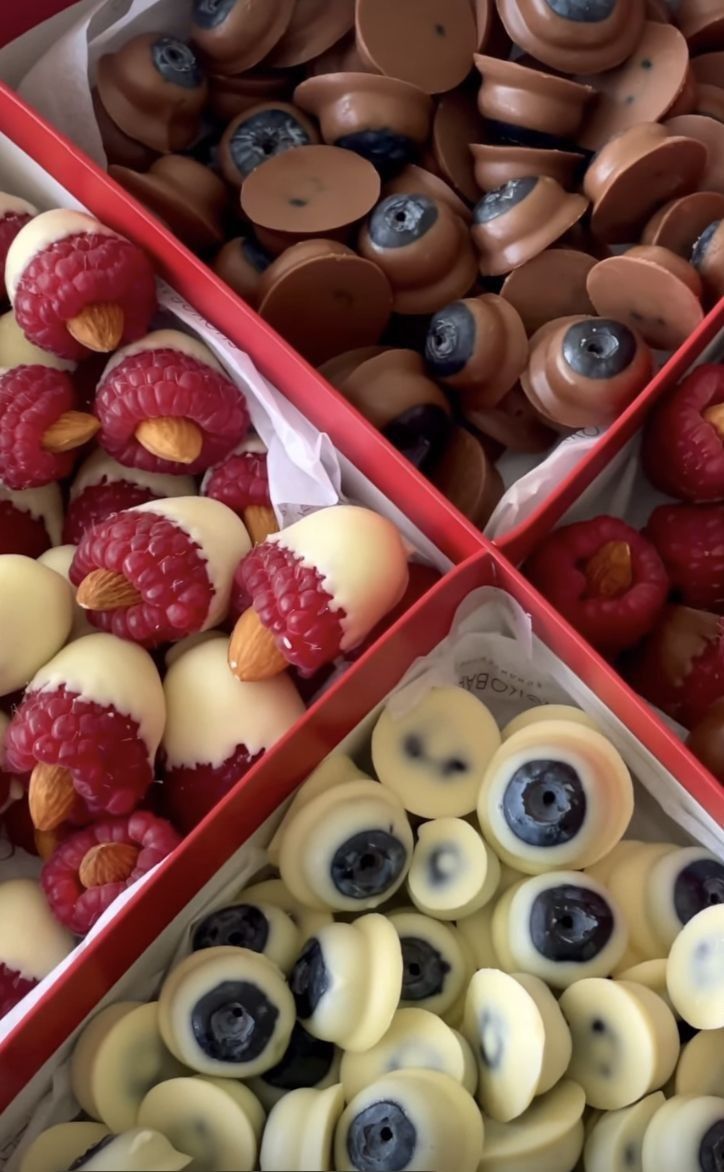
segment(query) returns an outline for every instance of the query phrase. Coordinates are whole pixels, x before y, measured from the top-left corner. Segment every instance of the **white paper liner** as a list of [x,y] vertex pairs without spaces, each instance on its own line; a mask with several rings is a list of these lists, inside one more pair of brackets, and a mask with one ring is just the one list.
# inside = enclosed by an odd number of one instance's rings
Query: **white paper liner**
[[[501,727],[520,712],[545,703],[574,703],[591,714],[625,759],[635,779],[636,807],[627,836],[653,841],[699,842],[724,860],[724,832],[607,708],[534,634],[529,616],[508,594],[496,588],[484,587],[471,593],[458,609],[449,635],[431,654],[414,662],[392,693],[394,707],[403,709],[435,684],[458,683],[479,697],[490,709]],[[269,842],[283,812],[283,806],[249,842],[245,843],[110,992],[98,1008],[121,999],[148,999],[156,994],[167,964],[187,950],[189,934],[200,917],[232,900],[266,861],[263,846]],[[8,1172],[16,1172],[23,1148],[47,1126],[73,1118],[77,1110],[68,1089],[67,1059],[77,1033],[46,1065],[0,1120],[0,1161],[18,1147],[7,1164]],[[352,755],[363,768],[367,767],[370,732],[382,703],[333,750]]]

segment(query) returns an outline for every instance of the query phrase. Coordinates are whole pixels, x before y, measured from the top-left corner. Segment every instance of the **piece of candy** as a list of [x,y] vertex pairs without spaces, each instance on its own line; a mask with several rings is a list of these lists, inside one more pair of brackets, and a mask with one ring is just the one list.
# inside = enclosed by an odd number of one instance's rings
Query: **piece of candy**
[[332,913],[326,910],[314,910],[303,904],[290,892],[281,878],[274,878],[261,881],[243,889],[238,895],[246,902],[259,902],[277,907],[286,912],[298,929],[302,942],[313,935],[322,926],[333,921]]
[[195,494],[195,484],[191,476],[161,474],[119,464],[102,449],[98,449],[77,469],[72,485],[63,530],[63,537],[66,542],[77,545],[86,530],[114,513],[157,499]]
[[506,724],[501,731],[502,740],[505,741],[524,728],[542,721],[546,722],[550,720],[572,722],[578,723],[599,733],[603,732],[601,726],[586,712],[571,705],[557,704],[543,704],[520,713]]
[[298,954],[303,939],[290,917],[280,908],[257,901],[249,901],[247,897],[244,901],[219,908],[205,916],[194,928],[191,940],[191,947],[194,952],[213,947],[230,946],[243,948],[265,955],[286,973],[290,970]]
[[687,728],[691,728],[704,719],[712,705],[724,695],[724,619],[719,615],[682,606],[668,606],[654,629],[643,644],[628,656],[623,666],[624,674],[629,683],[647,699]]
[[655,545],[664,563],[671,585],[677,596],[685,605],[715,612],[724,607],[724,507],[718,504],[702,505],[669,504],[660,506],[652,512],[645,529],[646,537]]
[[[654,868],[676,850],[671,843],[641,842],[632,847],[618,859],[606,881],[606,886],[616,902],[624,908],[629,935],[630,951],[641,960],[654,959],[666,955],[669,945],[664,945],[654,925],[652,914],[652,879]],[[666,890],[661,890],[663,910],[666,905]]]
[[631,1106],[612,1111],[608,1111],[595,1121],[587,1136],[584,1151],[584,1166],[587,1172],[626,1172],[630,1168],[641,1167],[641,1155],[644,1136],[653,1117],[666,1100],[662,1091],[656,1091]]
[[194,44],[212,73],[233,76],[240,74],[256,65],[271,52],[283,36],[293,17],[296,0],[253,0],[249,3],[232,0],[193,0],[191,35]]
[[484,408],[497,405],[514,384],[524,369],[528,359],[528,345],[524,326],[516,310],[507,300],[493,293],[456,302],[442,308],[432,317],[426,337],[424,355],[427,366],[433,376],[459,392],[465,405]]
[[242,519],[253,543],[257,544],[279,529],[271,500],[267,464],[267,448],[257,436],[251,436],[242,442],[232,453],[206,472],[201,485],[201,494],[223,503]]
[[150,262],[141,249],[85,213],[59,209],[40,214],[19,231],[8,252],[5,273],[8,291],[18,323],[31,342],[64,358],[80,359],[90,350],[108,354],[122,343],[134,341],[145,333],[156,307],[155,277]]
[[419,910],[428,915],[443,920],[456,920],[477,910],[492,899],[497,889],[500,876],[500,862],[475,829],[462,819],[440,818],[425,823],[418,828],[416,844],[407,878],[407,887],[411,900]]
[[65,583],[51,570],[29,557],[5,553],[0,558],[0,623],[4,632],[0,665],[0,694],[7,695],[24,686],[62,647],[70,633],[73,615],[72,597]]
[[63,517],[63,506],[59,486],[54,483],[38,488],[14,492],[0,485],[0,554],[18,554],[30,558],[37,558],[50,547],[58,544],[61,540],[61,528]]
[[56,922],[40,887],[34,880],[18,878],[0,883],[0,1018],[7,1013],[32,989],[69,955],[74,946],[73,938],[67,930]]
[[42,486],[69,476],[75,463],[76,451],[94,437],[100,426],[96,416],[78,410],[80,402],[71,380],[65,372],[38,365],[22,365],[0,373],[0,471],[4,483],[9,489],[18,490]]
[[340,1084],[324,1089],[299,1089],[292,1091],[274,1106],[267,1120],[259,1156],[261,1172],[301,1172],[310,1167],[326,1168],[331,1166],[334,1132],[344,1107],[344,1093]]
[[642,1151],[642,1172],[680,1172],[685,1168],[715,1170],[720,1158],[722,1139],[724,1132],[724,1098],[709,1096],[682,1096],[676,1095],[663,1104],[653,1117],[644,1135]]
[[[20,230],[38,214],[38,209],[26,201],[18,197],[4,192],[0,192],[0,274],[4,274],[7,254],[12,243]],[[0,299],[5,300],[6,292],[4,277],[0,276]],[[6,362],[5,357],[0,349],[0,365],[5,366]]]
[[201,1172],[233,1168],[241,1172],[249,1172],[256,1167],[257,1154],[265,1120],[263,1108],[249,1088],[232,1079],[196,1076],[173,1078],[151,1087],[139,1105],[137,1120],[139,1126],[157,1130],[166,1137],[177,1150],[182,1150],[193,1157],[193,1165]]
[[584,1144],[584,1129],[582,1118],[585,1106],[585,1096],[581,1086],[569,1079],[564,1079],[552,1090],[536,1099],[524,1114],[511,1123],[503,1124],[491,1119],[486,1119],[484,1154],[477,1172],[522,1172],[530,1168],[538,1172],[561,1172],[573,1169],[576,1165]]
[[647,909],[653,931],[661,945],[661,955],[666,955],[683,926],[706,907],[724,903],[724,863],[707,850],[695,846],[671,851],[655,862],[649,873],[647,887]]
[[[522,62],[474,54],[474,64],[481,76],[478,103],[480,113],[500,131],[504,140],[528,147],[549,148],[569,147],[576,139],[588,107],[597,94],[592,86],[581,84],[548,71],[532,68]],[[537,172],[528,172],[531,179]]]
[[249,1085],[268,1111],[281,1099],[296,1089],[326,1089],[338,1083],[341,1055],[340,1051],[331,1043],[313,1037],[297,1021],[292,1030],[287,1048],[277,1064],[257,1077],[250,1080]]
[[18,324],[14,314],[11,310],[0,317],[0,367],[9,370],[17,366],[45,366],[59,371],[72,372],[76,370],[78,365],[75,361],[62,358],[38,347],[28,340]]
[[667,964],[667,987],[673,1005],[682,1018],[695,1028],[704,1030],[719,1029],[724,1026],[724,966],[721,961],[724,956],[724,905],[716,904],[706,908],[693,917],[683,928],[672,945]]
[[697,1034],[682,1048],[675,1075],[674,1087],[676,1095],[712,1095],[724,1097],[724,1028],[710,1030],[705,1030]]
[[108,174],[164,223],[191,249],[202,252],[219,248],[224,238],[224,226],[228,208],[228,189],[218,175],[208,167],[187,155],[164,155],[153,163],[145,174],[122,166],[110,165]]
[[724,460],[722,419],[724,415],[724,367],[710,364],[701,366],[689,374],[654,407],[648,418],[644,431],[641,455],[644,471],[654,486],[661,491],[684,501],[704,502],[724,499]]
[[542,175],[512,180],[484,195],[474,208],[472,238],[479,252],[479,268],[482,276],[487,277],[506,274],[533,258],[570,230],[583,216],[588,206],[585,197],[566,192],[555,179]]
[[38,562],[60,575],[66,583],[73,602],[73,615],[71,629],[67,639],[68,643],[89,634],[97,633],[95,628],[89,623],[86,612],[75,601],[75,591],[70,581],[70,569],[75,553],[76,545],[56,545],[47,550],[38,557]]
[[50,1172],[58,1167],[69,1168],[90,1149],[106,1138],[110,1138],[108,1129],[101,1124],[90,1122],[72,1122],[57,1124],[41,1132],[24,1150],[19,1165],[19,1172]]
[[498,9],[510,38],[526,52],[552,69],[567,73],[601,73],[616,67],[629,58],[641,36],[644,24],[644,0],[593,0],[583,3],[572,0],[548,0],[543,4],[530,0],[499,0]]
[[400,939],[402,953],[403,971],[400,1006],[424,1009],[447,1019],[455,1013],[463,996],[473,968],[472,960],[461,936],[452,925],[435,920],[416,911],[399,910],[389,914],[389,919]]
[[139,1172],[151,1168],[156,1172],[175,1172],[188,1166],[192,1158],[175,1150],[164,1135],[147,1128],[135,1128],[115,1136],[109,1135],[99,1141],[70,1165],[69,1172],[112,1172],[121,1167],[126,1172]]

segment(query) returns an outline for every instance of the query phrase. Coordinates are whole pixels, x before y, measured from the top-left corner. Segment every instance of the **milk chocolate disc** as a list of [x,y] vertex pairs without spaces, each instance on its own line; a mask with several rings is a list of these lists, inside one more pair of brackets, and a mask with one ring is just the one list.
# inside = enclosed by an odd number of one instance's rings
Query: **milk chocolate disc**
[[108,163],[129,167],[136,170],[145,171],[157,157],[157,153],[124,133],[112,120],[103,106],[98,91],[94,87],[92,94],[93,107]]
[[341,352],[377,343],[389,319],[392,307],[392,294],[388,281],[377,266],[334,241],[312,240],[293,246],[273,263],[263,275],[260,290],[259,313],[313,365],[319,365]]
[[239,115],[252,108],[268,101],[282,101],[290,97],[294,86],[294,75],[284,71],[264,70],[255,70],[237,77],[209,76],[209,110],[221,123],[226,124]]
[[193,0],[191,37],[202,58],[213,73],[234,76],[258,64],[279,41],[291,20],[296,0]]
[[706,147],[708,154],[707,163],[699,182],[700,190],[713,192],[724,193],[724,125],[712,118],[697,114],[683,116],[669,120],[665,124],[671,135],[684,135],[701,143]]
[[700,88],[689,63],[682,87],[673,104],[666,112],[666,117],[670,118],[696,112],[700,94]]
[[599,73],[616,68],[630,56],[641,36],[644,20],[644,0],[497,0],[498,10],[511,40],[541,62],[565,73]]
[[569,316],[594,314],[595,310],[587,292],[586,279],[597,260],[587,253],[565,248],[554,248],[546,250],[515,270],[505,279],[501,295],[514,306],[521,318],[529,336],[535,333],[544,325],[553,320]]
[[556,434],[542,422],[518,383],[504,397],[495,407],[485,408],[472,406],[463,401],[462,410],[466,421],[484,436],[513,451],[531,454],[546,451],[555,442]]
[[596,86],[599,96],[578,139],[581,145],[591,150],[598,151],[615,135],[637,124],[659,121],[672,106],[685,85],[689,62],[688,46],[680,31],[672,25],[646,21],[643,35],[635,51],[622,66],[605,74],[579,78]]
[[673,19],[673,14],[666,0],[646,0],[646,19],[650,21],[657,21],[663,23],[671,23]]
[[713,222],[703,231],[692,249],[691,262],[701,277],[706,293],[711,301],[724,297],[724,219]]
[[433,173],[414,164],[410,164],[398,175],[386,182],[383,191],[383,197],[394,194],[410,194],[419,193],[428,196],[434,200],[444,202],[466,223],[472,223],[472,214],[470,209],[446,182]]
[[461,300],[444,307],[432,317],[426,339],[424,357],[431,376],[457,390],[465,403],[486,407],[496,405],[517,381],[528,360],[528,344],[524,326],[517,312],[511,304],[496,294],[486,294],[478,297]]
[[430,94],[444,93],[453,89],[462,83],[471,69],[471,51],[477,39],[476,23],[469,0],[386,0],[357,0],[356,23],[358,49],[362,55],[378,72],[407,81]]
[[316,127],[303,111],[293,104],[278,101],[271,101],[254,106],[242,112],[229,123],[219,143],[219,162],[225,178],[233,187],[240,188],[248,177],[256,168],[281,154],[293,149],[319,143],[319,137]]
[[653,349],[671,351],[683,344],[702,322],[704,315],[701,304],[702,282],[693,267],[681,257],[660,246],[644,245],[632,248],[624,254],[599,262],[589,273],[587,286],[590,297],[599,315],[621,321],[635,328]]
[[358,73],[369,72],[367,65],[362,59],[357,49],[354,30],[344,36],[340,41],[311,61],[306,64],[306,77],[322,76],[331,73]]
[[228,206],[228,193],[224,183],[208,168],[192,159],[183,156],[167,155],[157,160],[146,174],[141,174],[126,168],[113,166],[109,167],[109,175],[157,216],[191,249],[200,251],[219,246],[224,240],[224,220]]
[[697,87],[697,96],[693,112],[700,115],[711,117],[720,122],[724,122],[724,89],[718,86],[701,83]]
[[247,178],[241,191],[241,205],[244,212],[253,223],[266,229],[308,236],[323,234],[361,220],[376,203],[380,194],[380,178],[372,164],[353,152],[326,145],[314,145],[288,151],[271,159]]
[[216,256],[211,267],[234,291],[252,306],[256,306],[261,276],[272,262],[272,257],[251,237],[232,239],[226,243]]
[[472,155],[475,183],[482,192],[491,191],[514,179],[521,179],[531,175],[545,175],[554,179],[567,189],[573,187],[587,157],[574,151],[536,149],[512,145],[482,144],[471,144],[470,151]]
[[479,52],[484,52],[493,35],[497,18],[494,0],[470,0],[474,15],[477,34],[474,48]]
[[680,0],[675,13],[677,23],[687,40],[692,54],[705,50],[718,50],[724,48],[724,11],[719,0]]
[[724,194],[705,191],[690,194],[667,204],[656,213],[647,224],[642,236],[642,243],[662,246],[688,260],[696,241],[708,225],[714,221],[724,218]]
[[590,225],[597,236],[609,243],[627,243],[637,239],[643,225],[656,207],[666,201],[695,190],[701,181],[707,159],[706,150],[694,138],[684,137],[657,124],[649,123],[633,127],[616,137],[601,150],[589,167],[584,180],[584,192],[594,203]]
[[493,276],[505,274],[518,267],[548,247],[582,217],[588,206],[587,200],[581,196],[569,194],[552,178],[544,176],[514,180],[483,197],[474,210],[474,226],[471,234],[480,254],[479,268],[482,276]]
[[279,69],[305,64],[331,48],[354,27],[354,0],[296,0],[291,20],[283,36],[267,59],[266,64]]
[[480,194],[473,170],[473,161],[470,150],[470,143],[479,143],[484,140],[485,126],[474,98],[466,91],[458,89],[440,98],[433,120],[432,133],[432,149],[438,168],[445,179],[470,203],[476,202]]
[[367,360],[386,352],[390,348],[382,345],[363,347],[348,351],[334,357],[319,366],[319,371],[331,384],[339,389],[345,379]]
[[525,128],[530,138],[523,145],[549,148],[560,145],[561,140],[576,140],[588,105],[595,96],[595,88],[513,62],[475,54],[474,60],[481,77],[478,104],[481,115],[499,124]]
[[706,53],[691,60],[691,68],[698,83],[720,87],[724,87],[724,51]]
[[480,440],[464,428],[458,426],[452,430],[443,454],[431,474],[431,480],[435,485],[460,512],[480,528],[486,524],[504,492],[504,486],[500,474],[488,457]]

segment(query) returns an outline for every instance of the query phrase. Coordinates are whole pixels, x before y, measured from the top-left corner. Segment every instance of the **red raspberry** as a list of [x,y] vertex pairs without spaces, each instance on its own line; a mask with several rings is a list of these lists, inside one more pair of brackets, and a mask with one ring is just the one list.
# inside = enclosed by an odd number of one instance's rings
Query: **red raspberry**
[[22,274],[15,294],[14,311],[18,323],[30,341],[44,349],[70,360],[81,360],[89,352],[66,330],[66,324],[91,305],[106,303],[120,305],[125,315],[122,345],[137,340],[145,334],[156,308],[155,276],[150,262],[140,248],[121,237],[79,232],[47,247],[33,258]]
[[658,624],[641,647],[625,659],[623,671],[630,683],[651,703],[688,728],[694,727],[704,716],[714,702],[724,695],[724,617],[682,606],[669,606]]
[[338,655],[344,632],[340,623],[346,612],[334,606],[333,599],[322,587],[322,579],[317,570],[304,565],[302,559],[275,543],[262,543],[248,553],[236,571],[234,586],[238,602],[242,590],[248,595],[263,625],[275,634],[278,648],[287,660],[304,676],[309,676]]
[[9,249],[13,241],[23,227],[35,217],[29,213],[9,213],[0,218],[0,298],[6,301],[7,295],[4,278],[5,265]]
[[217,500],[226,505],[243,519],[244,510],[250,506],[271,507],[271,503],[267,470],[267,453],[249,451],[231,455],[219,465],[211,470],[202,487],[202,494]]
[[68,544],[78,545],[84,533],[95,525],[114,514],[152,500],[158,500],[160,496],[147,487],[123,480],[109,482],[104,478],[100,483],[89,486],[77,497],[69,502],[63,529],[63,541]]
[[77,409],[78,404],[72,382],[66,373],[38,365],[22,365],[0,374],[0,477],[6,486],[13,490],[38,487],[66,477],[71,473],[77,454],[76,450],[55,453],[43,449],[43,438],[48,429],[66,412]]
[[[125,358],[100,382],[96,398],[96,409],[102,425],[100,440],[102,447],[122,464],[156,472],[196,474],[202,472],[219,461],[242,440],[248,429],[250,420],[244,395],[227,376],[176,349],[144,350]],[[196,424],[203,433],[203,445],[199,457],[191,463],[185,464],[157,457],[145,449],[135,437],[136,427],[145,420],[167,416],[182,417]]]
[[19,972],[0,963],[0,1019],[13,1008],[39,983],[35,980],[23,977]]
[[88,612],[90,621],[101,629],[149,648],[176,641],[201,628],[209,611],[213,590],[200,549],[184,531],[166,518],[149,513],[124,511],[102,521],[84,534],[76,551],[70,570],[71,583],[77,587],[89,573],[100,568],[123,574],[142,594],[143,602],[122,609]]
[[61,766],[69,770],[80,801],[73,821],[85,821],[88,816],[127,814],[136,806],[148,789],[153,779],[153,767],[136,721],[110,707],[101,706],[62,686],[52,691],[28,692],[12,718],[4,740],[8,768],[24,774],[30,773],[38,762]]
[[661,506],[654,510],[644,532],[656,547],[664,563],[677,599],[689,606],[706,610],[719,611],[724,608],[724,505],[695,505],[676,504]]
[[702,502],[724,499],[724,405],[724,366],[704,365],[692,372],[655,407],[644,430],[642,450],[642,461],[645,472],[652,484],[661,491],[685,501]]
[[[107,819],[72,835],[57,848],[42,870],[41,884],[55,918],[77,935],[85,935],[114,900],[124,891],[165,858],[180,843],[180,837],[169,823],[145,811],[137,811],[126,818]],[[100,844],[124,844],[137,849],[137,856],[128,851],[123,877],[115,881],[87,887],[81,882],[79,871],[89,852]]]
[[35,559],[51,547],[52,543],[45,527],[43,519],[17,507],[11,500],[0,499],[0,554],[21,554]]
[[528,578],[561,613],[592,645],[605,654],[612,656],[638,642],[655,624],[666,602],[669,584],[664,566],[655,548],[643,537],[624,522],[614,517],[600,516],[594,519],[566,526],[550,534],[528,561],[526,571]]
[[173,767],[165,770],[161,796],[163,812],[184,833],[189,833],[246,773],[253,764],[262,756],[262,752],[250,757],[245,745],[239,745],[222,765],[216,768],[203,764],[192,767]]

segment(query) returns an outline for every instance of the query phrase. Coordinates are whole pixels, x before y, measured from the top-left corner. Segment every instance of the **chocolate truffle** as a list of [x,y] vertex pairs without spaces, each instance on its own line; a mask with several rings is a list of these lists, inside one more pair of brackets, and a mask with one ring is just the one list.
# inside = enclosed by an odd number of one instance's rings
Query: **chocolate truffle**
[[242,237],[229,240],[219,251],[211,266],[216,274],[220,277],[251,306],[256,307],[258,300],[258,292],[261,276],[272,262],[272,258],[253,237]]
[[642,245],[630,249],[624,254],[601,261],[590,271],[587,281],[588,292],[598,314],[626,323],[637,329],[648,345],[656,349],[671,351],[682,345],[701,323],[704,315],[701,304],[702,282],[693,266],[674,253],[660,246]]
[[433,377],[460,391],[465,403],[484,407],[495,406],[512,387],[527,364],[528,344],[524,326],[514,307],[495,293],[450,303],[435,314],[431,320],[426,340],[424,356],[427,367]]
[[644,22],[644,0],[498,0],[498,10],[511,40],[536,59],[563,73],[600,73],[617,67],[631,55],[641,36]]
[[702,232],[693,247],[691,254],[691,262],[701,278],[708,298],[712,301],[724,296],[724,218],[712,222]]
[[679,0],[676,10],[676,20],[686,39],[692,54],[706,50],[710,51],[724,49],[724,14],[719,0]]
[[469,0],[386,0],[356,0],[356,33],[358,50],[368,65],[380,73],[406,81],[432,95],[453,90],[464,81],[470,69],[471,49],[477,39],[475,16]]
[[240,189],[250,174],[263,164],[287,151],[319,142],[319,136],[314,125],[298,107],[284,102],[269,102],[257,105],[243,112],[233,119],[224,132],[219,146],[219,162],[225,178],[233,186]]
[[581,196],[567,193],[555,180],[547,176],[529,176],[509,182],[485,195],[476,206],[473,213],[474,223],[472,236],[480,254],[479,270],[483,276],[495,276],[508,273],[540,253],[560,237],[582,217],[588,206],[587,200]]
[[529,336],[533,334],[544,325],[558,318],[574,315],[591,314],[595,312],[586,288],[586,281],[589,273],[596,263],[596,259],[587,253],[572,249],[555,247],[543,252],[512,272],[504,282],[501,295],[517,309]]
[[513,62],[475,54],[474,59],[475,65],[481,75],[478,103],[480,114],[493,122],[509,141],[516,141],[523,145],[545,148],[556,148],[566,141],[575,141],[588,106],[597,92],[591,87]]
[[143,174],[121,167],[110,166],[108,174],[164,222],[191,249],[200,251],[221,245],[225,237],[224,222],[228,204],[227,190],[223,182],[208,168],[186,156],[167,155],[157,160],[147,173]]
[[210,72],[221,75],[237,75],[261,62],[280,40],[291,20],[296,0],[193,0],[191,38]]

